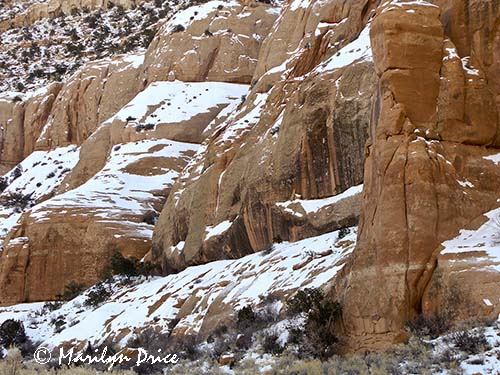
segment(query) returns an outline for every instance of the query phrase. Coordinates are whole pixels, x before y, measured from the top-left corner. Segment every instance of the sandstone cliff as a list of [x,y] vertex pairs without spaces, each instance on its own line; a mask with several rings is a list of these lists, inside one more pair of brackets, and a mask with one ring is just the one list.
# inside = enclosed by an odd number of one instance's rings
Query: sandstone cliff
[[235,1],[212,1],[199,6],[195,6],[177,14],[161,27],[151,44],[145,57],[143,80],[147,83],[163,79],[189,81],[215,81],[245,83],[249,83],[254,72],[262,42],[268,34],[279,13],[279,9],[257,2],[240,3]]
[[0,104],[1,108],[0,115],[0,172],[3,174],[18,164],[35,149],[35,144],[50,114],[56,98],[61,88],[61,84],[55,83],[39,93],[27,98],[24,95],[10,94],[0,96]]
[[[202,133],[207,126],[218,124],[240,104],[249,86],[214,82],[199,83],[169,82],[152,82],[142,91],[145,82],[139,77],[157,63],[136,55],[125,55],[88,64],[63,85],[37,138],[34,148],[48,152],[69,145],[81,145],[80,154],[75,166],[51,192],[57,196],[42,203],[47,194],[36,200],[37,205],[24,214],[16,226],[6,227],[11,232],[6,237],[1,259],[2,277],[1,303],[52,299],[73,279],[90,284],[97,281],[108,257],[117,251],[141,259],[150,248],[152,223],[143,223],[146,214],[155,216],[162,207],[171,185],[203,139]],[[277,15],[268,4],[249,7],[234,3],[224,7],[239,22],[237,32],[264,35]],[[225,68],[224,61],[231,63],[241,51],[221,48],[218,66]],[[247,75],[253,72],[254,66],[232,67],[233,77],[242,76],[235,81],[245,81]],[[203,13],[208,5],[217,10],[218,2],[188,9],[178,14],[179,18],[188,19],[192,11]],[[170,38],[171,27],[179,20],[174,18],[158,33],[157,40]],[[145,56],[169,56],[168,51],[158,50],[153,42]],[[191,26],[186,25],[185,35],[197,35],[199,26],[195,21]],[[203,39],[193,38],[192,43],[210,47],[212,38],[207,37]],[[203,70],[213,63],[207,60],[204,64],[195,65]],[[68,256],[68,249],[76,250],[78,257]],[[155,75],[156,79],[169,79],[169,74]],[[258,50],[260,42],[258,37],[252,45]],[[25,124],[33,121],[31,117],[25,117]],[[21,123],[16,126],[22,130],[27,127]],[[256,22],[257,16],[267,22]],[[32,194],[27,188],[22,194]],[[88,271],[81,275],[82,266]],[[249,38],[244,34],[237,34],[242,38]],[[17,129],[8,123],[8,129]],[[8,188],[4,197],[12,192]],[[190,45],[184,40],[182,46]],[[14,145],[11,139],[7,144]],[[218,19],[224,20],[225,14]]]
[[[310,285],[326,287],[343,304],[341,331],[346,337],[346,351],[381,350],[406,339],[405,322],[417,316],[452,309],[458,319],[474,316],[497,316],[500,311],[497,223],[500,192],[500,4],[496,1],[449,1],[294,0],[281,6],[248,1],[214,1],[186,8],[164,21],[146,51],[89,62],[63,83],[56,83],[34,94],[4,93],[0,100],[0,168],[7,186],[0,196],[0,240],[4,240],[0,261],[0,304],[53,299],[69,281],[96,283],[107,258],[116,251],[160,263],[166,277],[129,290],[135,299],[103,325],[98,332],[123,341],[133,333],[122,325],[151,286],[160,296],[147,295],[149,303],[137,328],[154,325],[163,330],[174,318],[182,319],[177,331],[207,334],[244,302],[259,304],[244,293],[256,293],[259,273],[276,281],[262,291],[279,291],[287,298],[298,288]],[[352,227],[347,241],[341,241],[339,229],[356,226],[360,220],[356,246]],[[60,343],[75,333],[71,330],[54,340]],[[118,292],[112,301],[130,302]],[[221,270],[232,267],[239,280]],[[12,197],[18,197],[23,206],[12,206]],[[278,276],[279,262],[287,265]],[[71,2],[68,9],[86,2]],[[285,283],[287,275],[298,283]]]
[[16,165],[35,150],[47,150],[71,144],[80,145],[101,123],[117,112],[120,108],[133,98],[140,88],[137,78],[143,57],[132,55],[88,64],[65,84],[55,83],[30,95],[12,93],[0,98],[2,109],[0,144],[0,165],[5,172]]
[[[237,257],[266,248],[276,239],[297,240],[355,224],[358,216],[357,203],[345,202],[333,207],[328,215],[305,215],[282,209],[278,203],[298,199],[310,200],[332,196],[362,182],[364,151],[375,81],[367,30],[362,23],[370,12],[370,1],[347,2],[343,8],[336,1],[319,8],[313,3],[302,6],[288,5],[263,45],[253,82],[254,87],[239,110],[211,131],[201,150],[180,177],[162,212],[153,239],[153,259],[161,260],[164,271],[180,270],[189,265],[220,259]],[[285,51],[269,54],[284,33],[293,38]],[[299,36],[288,32],[295,18],[301,19]],[[180,251],[178,243],[185,244]]]
[[[455,236],[463,228],[476,229],[486,218],[482,215],[498,206],[500,169],[488,157],[499,152],[498,72],[498,66],[492,57],[499,49],[497,24],[500,10],[497,2],[435,2],[439,4],[392,1],[379,7],[371,31],[372,48],[378,79],[377,93],[372,116],[365,169],[362,218],[358,243],[345,278],[344,295],[344,323],[355,350],[382,348],[393,342],[404,339],[404,322],[418,314],[444,309],[446,296],[454,283],[460,294],[466,294],[469,283],[478,275],[471,269],[457,270],[439,257],[442,242]],[[491,280],[498,280],[497,273],[483,274],[486,290],[476,284],[470,300],[471,314],[486,314],[492,309],[484,309],[483,297],[498,301],[498,292],[486,286]],[[385,285],[375,292],[366,285]],[[452,308],[464,313],[459,305]],[[465,14],[475,15],[467,20]],[[466,25],[458,31],[457,25]]]

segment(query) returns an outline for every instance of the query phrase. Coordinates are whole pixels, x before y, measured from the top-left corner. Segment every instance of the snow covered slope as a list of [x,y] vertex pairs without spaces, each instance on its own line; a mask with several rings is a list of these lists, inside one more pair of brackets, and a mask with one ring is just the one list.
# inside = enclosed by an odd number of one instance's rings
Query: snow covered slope
[[[26,304],[0,309],[0,319],[14,318],[22,319],[27,327],[27,333],[35,340],[39,340],[52,347],[65,343],[103,342],[106,338],[113,338],[124,345],[134,332],[154,325],[166,332],[169,322],[176,318],[180,319],[174,330],[189,333],[205,332],[234,315],[234,311],[248,304],[257,305],[269,294],[273,293],[286,297],[300,288],[326,286],[343,266],[346,257],[354,248],[357,228],[351,228],[349,234],[342,238],[335,232],[293,243],[276,244],[271,250],[250,255],[240,259],[214,262],[189,268],[177,274],[150,280],[144,280],[136,285],[121,287],[113,286],[114,294],[102,305],[94,309],[85,306],[87,295],[81,295],[48,315],[40,315],[41,304]],[[57,331],[53,322],[62,316],[65,324]],[[217,310],[220,314],[206,314],[210,310]]]
[[491,271],[500,272],[500,209],[496,209],[486,213],[487,221],[476,230],[461,230],[459,235],[455,238],[444,242],[443,244],[444,248],[440,254],[464,254],[473,252],[482,253],[482,255],[478,254],[475,255],[478,267],[480,266],[482,258],[490,264],[486,267]]
[[124,131],[130,139],[142,138],[147,134],[154,134],[159,137],[184,140],[199,143],[204,139],[201,134],[213,119],[218,115],[227,115],[235,110],[241,102],[243,97],[248,91],[249,85],[218,82],[194,82],[190,83],[179,81],[169,82],[159,81],[151,84],[126,105],[115,115],[110,118],[103,126],[110,124],[125,124]]
[[[438,286],[452,290],[461,290],[461,296],[467,306],[460,308],[460,313],[465,317],[478,314],[468,310],[473,306],[477,306],[484,316],[497,317],[500,313],[500,260],[500,208],[488,212],[476,220],[479,224],[472,224],[469,229],[462,229],[456,237],[442,243],[442,249],[437,256],[437,264],[435,273],[440,276],[429,286],[429,291]],[[423,297],[431,298],[430,292]]]

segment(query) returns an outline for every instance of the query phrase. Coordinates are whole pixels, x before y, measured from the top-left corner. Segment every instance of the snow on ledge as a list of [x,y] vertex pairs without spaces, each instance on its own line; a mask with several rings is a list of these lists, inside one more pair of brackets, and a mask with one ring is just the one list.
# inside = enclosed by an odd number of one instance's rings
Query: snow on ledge
[[117,119],[125,122],[132,118],[131,124],[135,125],[140,122],[153,124],[162,123],[180,123],[189,120],[197,115],[210,112],[211,109],[223,105],[227,106],[234,102],[241,103],[241,97],[248,92],[249,85],[218,82],[194,82],[190,83],[179,81],[168,82],[163,80],[151,84],[141,92],[117,113],[104,123],[110,123]]
[[500,272],[500,207],[485,214],[488,219],[478,230],[470,230],[462,229],[459,235],[452,239],[442,242],[443,249],[440,254],[452,254],[476,252],[484,254],[483,259],[488,256],[488,263],[492,265],[487,266],[487,270],[492,271]]
[[227,220],[220,223],[215,226],[208,226],[206,229],[206,233],[205,240],[209,239],[209,238],[217,236],[225,232],[231,227],[232,223],[231,221]]
[[483,157],[483,159],[491,161],[495,164],[498,165],[500,164],[500,153],[498,154],[496,154],[488,156]]
[[222,7],[222,9],[232,7],[237,7],[241,4],[235,1],[231,1],[227,2],[225,1],[215,0],[199,5],[188,7],[187,9],[177,12],[166,24],[163,28],[162,32],[171,33],[174,31],[177,25],[182,25],[186,30],[193,22],[206,19],[211,13],[217,13],[218,8]]
[[338,202],[343,199],[353,196],[362,192],[363,188],[363,184],[359,184],[361,185],[354,186],[348,189],[342,193],[331,197],[320,199],[304,200],[298,199],[290,201],[282,202],[277,202],[276,205],[285,208],[285,210],[292,210],[288,207],[293,204],[300,204],[305,212],[309,214],[317,212],[322,208],[326,206],[331,205]]
[[321,72],[330,71],[336,69],[342,68],[351,64],[358,60],[373,61],[370,38],[370,24],[368,24],[361,32],[357,39],[356,39],[342,48],[335,54],[323,63],[318,66],[314,71]]

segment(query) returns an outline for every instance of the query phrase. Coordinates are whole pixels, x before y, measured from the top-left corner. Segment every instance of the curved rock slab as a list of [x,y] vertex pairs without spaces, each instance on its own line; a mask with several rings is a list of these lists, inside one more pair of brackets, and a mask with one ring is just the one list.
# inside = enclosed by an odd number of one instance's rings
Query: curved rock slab
[[[260,80],[265,74],[274,75],[292,67],[293,76],[298,76],[309,72],[327,58],[334,56],[338,51],[356,39],[373,14],[377,2],[370,0],[331,0],[322,2],[307,0],[295,0],[289,2],[285,7],[281,15],[273,26],[269,35],[263,42],[254,77],[254,81]],[[268,85],[268,79],[264,79]]]
[[[483,316],[497,318],[500,312],[500,291],[498,287],[500,280],[500,209],[495,209],[478,218],[467,229],[461,230],[459,235],[442,243],[442,249],[436,256],[436,268],[432,278],[427,287],[422,298],[422,308],[426,311],[433,311],[443,306],[459,303],[462,308],[456,311],[459,318],[468,318],[472,316]],[[498,153],[495,158],[500,161]]]

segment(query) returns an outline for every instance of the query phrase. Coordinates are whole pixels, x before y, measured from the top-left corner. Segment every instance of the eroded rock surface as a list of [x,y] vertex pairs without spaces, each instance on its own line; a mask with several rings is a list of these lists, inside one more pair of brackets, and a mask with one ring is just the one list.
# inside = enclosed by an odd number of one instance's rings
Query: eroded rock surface
[[46,123],[42,133],[36,143],[36,149],[47,149],[74,144],[81,145],[97,128],[103,122],[113,115],[136,95],[143,88],[138,80],[143,57],[132,55],[87,64],[82,70],[73,76],[62,88],[52,109],[51,114]]
[[1,281],[0,302],[6,304],[22,301],[33,301],[50,300],[63,291],[65,285],[72,281],[89,285],[99,280],[108,258],[119,250],[124,256],[141,259],[149,249],[153,223],[144,219],[146,214],[160,210],[171,185],[176,176],[194,153],[197,145],[165,140],[146,140],[116,146],[107,159],[105,167],[79,188],[58,195],[34,207],[22,216],[17,226],[12,229],[4,242],[0,268]]
[[54,103],[62,85],[58,82],[49,86],[45,89],[28,97],[20,94],[13,93],[0,96],[0,173],[3,174],[15,166],[34,151],[36,142],[51,112]]
[[[26,320],[32,315],[29,333],[33,338],[51,348],[66,344],[79,349],[90,343],[96,346],[105,338],[124,346],[135,334],[152,327],[157,331],[174,335],[197,335],[201,338],[207,338],[212,332],[223,324],[230,326],[234,325],[235,311],[247,305],[270,308],[277,313],[284,313],[286,300],[298,289],[320,287],[328,287],[328,283],[344,265],[345,260],[354,248],[357,228],[349,228],[350,233],[340,238],[338,231],[292,243],[277,244],[271,251],[253,254],[240,259],[227,260],[188,268],[180,273],[155,278],[132,281],[132,285],[112,284],[110,297],[98,309],[86,305],[87,295],[83,294],[63,306],[49,316],[34,313],[43,305],[37,303],[0,308],[0,319],[8,315],[16,319]],[[57,327],[51,322],[64,315],[64,324]],[[276,299],[271,302],[265,297],[273,295]],[[262,279],[268,280],[263,284]]]

